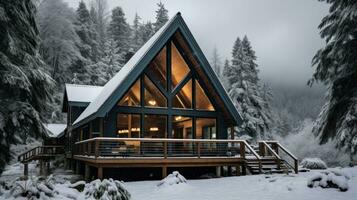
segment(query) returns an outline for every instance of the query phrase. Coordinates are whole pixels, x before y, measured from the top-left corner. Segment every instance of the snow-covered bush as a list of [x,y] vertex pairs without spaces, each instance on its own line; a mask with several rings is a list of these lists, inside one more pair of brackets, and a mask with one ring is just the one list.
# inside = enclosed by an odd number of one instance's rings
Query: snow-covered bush
[[319,187],[326,188],[337,188],[341,191],[347,191],[349,187],[348,185],[348,181],[349,177],[342,175],[342,173],[336,173],[333,171],[326,171],[318,173],[317,173],[310,177],[307,182],[307,186],[311,188],[321,186]]
[[329,142],[320,146],[319,139],[315,137],[312,133],[313,123],[311,120],[306,120],[302,126],[301,130],[300,130],[295,133],[291,133],[287,136],[285,138],[281,138],[277,137],[276,139],[280,141],[284,146],[300,159],[308,157],[316,157],[320,158],[328,164],[328,166],[348,166],[350,162],[350,158],[348,154],[344,153],[343,150],[337,150],[334,142]]
[[174,172],[171,173],[173,174],[170,174],[165,178],[158,183],[157,186],[160,187],[165,186],[169,186],[179,184],[183,184],[187,183],[187,181],[178,171],[174,171]]
[[301,161],[300,165],[305,168],[310,169],[327,169],[327,166],[325,162],[319,158],[305,158]]
[[19,179],[14,181],[15,182],[10,183],[5,187],[3,189],[4,197],[7,199],[13,198],[16,199],[22,197],[29,199],[49,199],[49,198],[54,196],[54,189],[55,187],[53,183],[53,179],[51,175],[46,179],[35,177],[31,177],[27,180],[23,180]]
[[125,188],[123,183],[119,181],[111,179],[105,179],[102,181],[98,179],[97,179],[85,185],[84,191],[86,200],[87,199],[91,199],[112,200],[129,200],[131,197],[130,193]]

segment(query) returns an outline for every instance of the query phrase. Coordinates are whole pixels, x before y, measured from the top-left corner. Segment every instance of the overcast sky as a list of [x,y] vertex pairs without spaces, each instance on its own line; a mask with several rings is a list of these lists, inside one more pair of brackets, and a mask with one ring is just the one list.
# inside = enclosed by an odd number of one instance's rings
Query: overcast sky
[[[319,31],[317,27],[321,20],[328,12],[328,5],[314,0],[161,0],[169,11],[169,17],[173,17],[179,10],[208,59],[210,59],[214,46],[217,46],[222,59],[229,58],[230,60],[232,46],[237,37],[242,37],[246,34],[250,40],[258,58],[257,60],[260,70],[260,77],[265,81],[287,84],[300,85],[304,85],[311,76],[313,70],[311,67],[311,60],[317,50],[323,46],[324,42],[319,36]],[[116,6],[120,6],[124,9],[128,22],[132,23],[134,16],[136,12],[140,15],[143,21],[149,20],[154,21],[158,0],[108,0],[108,8],[111,9]],[[78,7],[78,0],[65,0],[73,7]],[[91,0],[85,0],[89,3]]]

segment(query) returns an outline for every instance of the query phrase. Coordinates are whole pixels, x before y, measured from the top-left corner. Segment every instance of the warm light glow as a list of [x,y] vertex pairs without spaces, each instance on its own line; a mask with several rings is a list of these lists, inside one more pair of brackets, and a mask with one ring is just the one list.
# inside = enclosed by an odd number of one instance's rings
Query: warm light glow
[[181,120],[182,118],[182,116],[176,116],[175,119],[177,121]]
[[156,104],[156,101],[154,100],[149,100],[148,103],[153,106],[157,105]]
[[[121,129],[123,130],[118,130],[118,134],[122,134],[129,133],[129,130],[127,129]],[[139,132],[140,130],[140,128],[131,128],[131,132]]]
[[159,128],[157,127],[152,127],[151,126],[150,131],[159,131]]

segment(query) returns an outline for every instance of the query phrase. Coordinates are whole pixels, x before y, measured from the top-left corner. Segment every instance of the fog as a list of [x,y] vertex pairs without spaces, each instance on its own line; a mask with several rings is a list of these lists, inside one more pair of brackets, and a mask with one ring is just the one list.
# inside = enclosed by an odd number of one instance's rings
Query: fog
[[[215,46],[218,48],[222,60],[226,58],[230,59],[232,46],[237,37],[242,37],[246,34],[250,40],[258,58],[257,61],[259,65],[261,80],[275,84],[279,84],[295,86],[305,86],[308,79],[312,76],[313,70],[311,66],[311,61],[317,50],[323,46],[324,42],[319,36],[318,24],[328,11],[328,4],[314,0],[226,0],[222,1],[216,0],[162,0],[169,12],[170,17],[174,16],[179,10],[208,59],[211,57],[212,51]],[[154,21],[158,0],[108,0],[108,11],[116,6],[121,6],[125,11],[128,22],[132,23],[135,13],[139,14],[143,21]],[[79,0],[67,0],[70,6],[76,8]],[[90,0],[85,1],[90,5]]]

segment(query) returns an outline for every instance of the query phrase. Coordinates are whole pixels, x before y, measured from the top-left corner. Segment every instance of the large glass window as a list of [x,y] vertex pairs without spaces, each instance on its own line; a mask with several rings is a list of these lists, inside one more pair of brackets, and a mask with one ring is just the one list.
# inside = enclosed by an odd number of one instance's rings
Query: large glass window
[[216,127],[216,119],[214,118],[196,118],[196,138],[203,139],[215,139],[217,138]]
[[167,101],[165,97],[160,91],[151,81],[146,75],[144,78],[145,89],[144,94],[145,102],[144,100],[145,106],[152,107],[167,107]]
[[121,138],[139,138],[140,136],[140,115],[138,114],[127,114],[119,113],[117,116],[117,136]]
[[164,115],[145,115],[144,122],[144,128],[143,137],[146,138],[166,138],[167,132],[167,117]]
[[192,119],[191,117],[181,116],[173,116],[172,127],[172,134],[173,138],[180,139],[193,139],[192,128]]
[[188,109],[192,108],[192,80],[189,81],[189,82],[185,84],[185,85],[175,96],[173,100],[173,107],[176,108],[184,108]]
[[166,55],[166,48],[165,46],[150,64],[149,63],[148,72],[149,76],[153,78],[153,79],[157,81],[157,84],[159,84],[164,88],[166,89],[167,81],[167,74]]
[[172,70],[172,76],[171,74],[172,82],[172,88],[176,87],[178,83],[180,83],[189,72],[190,70],[187,64],[184,60],[183,58],[174,44],[175,43],[171,43],[172,59],[172,64],[171,62]]
[[215,110],[211,102],[201,86],[197,80],[195,81],[196,89],[196,109],[201,110],[208,110],[213,111]]
[[140,79],[138,79],[130,89],[119,102],[118,105],[123,106],[140,106]]

